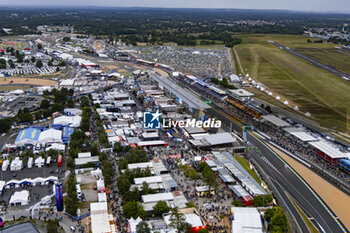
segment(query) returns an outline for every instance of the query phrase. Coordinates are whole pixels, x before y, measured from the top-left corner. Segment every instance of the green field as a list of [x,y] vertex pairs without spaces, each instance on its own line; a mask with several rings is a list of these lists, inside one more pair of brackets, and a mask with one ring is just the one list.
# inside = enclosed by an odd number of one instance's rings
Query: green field
[[328,65],[333,67],[345,73],[349,73],[350,75],[350,52],[343,51],[339,49],[315,48],[295,48],[294,50],[307,56]]
[[8,91],[20,89],[24,89],[23,90],[30,88],[30,86],[0,86],[0,91],[6,91],[4,90]]
[[[349,133],[350,119],[346,112],[350,110],[350,83],[289,53],[278,48],[268,43],[267,40],[272,40],[292,48],[296,47],[308,49],[313,48],[324,49],[328,50],[336,45],[307,43],[307,38],[302,36],[284,35],[242,35],[243,43],[235,47],[236,51],[244,73],[249,73],[252,78],[264,84],[276,97],[277,93],[282,99],[287,99],[291,106],[297,105],[302,113],[309,112],[312,114],[310,118],[325,127],[332,128]],[[261,95],[269,96],[261,92]]]

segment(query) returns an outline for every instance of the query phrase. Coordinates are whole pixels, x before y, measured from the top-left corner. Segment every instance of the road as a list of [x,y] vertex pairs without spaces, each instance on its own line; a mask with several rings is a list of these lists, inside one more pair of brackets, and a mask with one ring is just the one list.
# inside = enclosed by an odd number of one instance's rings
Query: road
[[[283,198],[295,217],[301,228],[303,229],[303,222],[300,218],[294,207],[287,198],[287,192],[297,202],[310,219],[312,219],[321,232],[330,232],[334,233],[341,232],[348,232],[342,223],[337,218],[335,215],[322,200],[298,174],[292,171],[288,166],[286,167],[284,162],[274,151],[269,148],[265,142],[248,133],[248,141],[254,146],[258,147],[263,157],[258,156],[254,156],[254,160],[260,165],[280,192]],[[209,113],[221,121],[228,129],[232,123],[232,129],[237,132],[242,132],[241,126],[238,125],[237,122],[230,119],[222,113],[214,109],[208,109]]]
[[295,55],[311,63],[316,66],[321,68],[342,78],[347,81],[350,81],[350,75],[346,73],[340,71],[332,67],[320,62],[302,54],[295,51],[278,43],[273,41],[270,41],[268,42],[278,47]]

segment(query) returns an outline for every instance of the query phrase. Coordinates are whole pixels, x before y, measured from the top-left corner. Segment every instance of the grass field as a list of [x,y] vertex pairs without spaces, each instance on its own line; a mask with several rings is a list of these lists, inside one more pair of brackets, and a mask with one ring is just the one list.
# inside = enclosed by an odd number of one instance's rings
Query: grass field
[[245,158],[238,156],[234,156],[234,157],[244,168],[258,183],[259,184],[261,184],[261,182],[259,178],[255,172],[251,169],[248,162]]
[[23,90],[30,88],[29,86],[0,86],[0,91],[6,91],[4,90],[8,91],[20,89],[24,89]]
[[339,49],[315,48],[295,48],[295,52],[296,51],[316,60],[333,67],[345,73],[349,73],[350,75],[350,52],[343,52],[343,51]]
[[264,84],[276,97],[277,93],[283,100],[286,99],[293,106],[297,105],[301,112],[311,112],[311,119],[326,127],[335,129],[349,133],[350,129],[350,117],[347,113],[350,109],[350,83],[334,75],[303,60],[268,43],[267,40],[273,40],[290,47],[309,48],[313,47],[321,49],[328,49],[336,45],[307,43],[307,38],[302,36],[282,35],[242,35],[243,43],[234,48],[238,55],[238,59],[242,66],[244,73],[249,73],[252,78]]

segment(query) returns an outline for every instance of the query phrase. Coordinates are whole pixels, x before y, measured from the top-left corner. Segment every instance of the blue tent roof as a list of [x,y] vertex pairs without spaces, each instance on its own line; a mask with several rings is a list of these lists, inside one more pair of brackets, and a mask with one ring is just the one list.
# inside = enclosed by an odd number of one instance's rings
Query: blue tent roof
[[74,128],[67,126],[63,128],[63,137],[62,135],[63,140],[70,140],[71,135],[74,131]]
[[39,129],[33,128],[28,128],[20,131],[15,141],[16,144],[22,140],[26,140],[37,141],[41,132]]

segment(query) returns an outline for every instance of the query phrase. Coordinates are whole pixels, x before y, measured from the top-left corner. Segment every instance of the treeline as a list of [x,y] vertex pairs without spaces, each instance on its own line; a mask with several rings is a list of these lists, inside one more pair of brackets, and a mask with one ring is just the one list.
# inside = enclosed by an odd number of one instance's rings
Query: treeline
[[[121,174],[118,178],[117,183],[117,187],[119,192],[122,196],[122,203],[123,215],[127,218],[135,217],[134,218],[140,217],[143,218],[145,217],[145,212],[141,203],[141,195],[146,195],[154,192],[157,190],[151,190],[148,184],[144,182],[142,185],[141,191],[136,187],[130,190],[132,183],[133,185],[134,178],[143,177],[147,177],[152,176],[151,172],[149,168],[143,169],[139,169],[131,170],[127,169],[129,163],[136,163],[145,162],[149,161],[145,151],[139,148],[125,149],[121,145],[120,143],[116,143],[113,150],[117,153],[126,153],[118,162],[118,168]],[[122,172],[120,171],[125,170]]]
[[46,90],[43,93],[44,98],[37,107],[33,106],[29,109],[27,108],[19,109],[16,117],[11,120],[18,123],[29,122],[45,118],[52,116],[53,113],[58,112],[62,112],[66,106],[70,108],[75,106],[72,97],[75,94],[73,89],[62,88],[59,90],[55,88],[51,92]]
[[[165,43],[180,38],[185,39],[184,44],[193,44],[192,36],[205,40],[214,40],[215,35],[219,35],[226,31],[233,33],[271,33],[294,34],[302,34],[305,26],[314,27],[320,26],[325,27],[338,27],[350,22],[347,15],[335,14],[311,14],[282,11],[261,11],[237,10],[182,9],[139,9],[127,8],[91,9],[88,11],[85,9],[74,9],[74,13],[69,9],[11,9],[7,8],[0,11],[0,28],[11,28],[14,35],[19,34],[29,34],[38,33],[35,28],[40,25],[72,25],[77,33],[95,35],[99,35],[115,37],[130,35],[139,35],[138,40],[149,43]],[[258,23],[245,23],[244,20],[252,20]],[[5,33],[1,30],[0,35]]]
[[227,78],[223,78],[222,80],[216,79],[218,78],[211,78],[211,82],[217,85],[220,85],[226,88],[231,89],[235,89],[237,88],[233,85],[229,84]]

